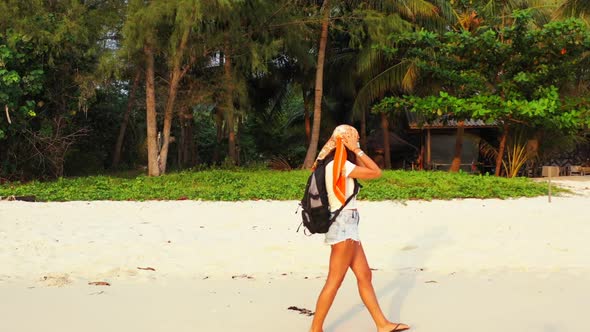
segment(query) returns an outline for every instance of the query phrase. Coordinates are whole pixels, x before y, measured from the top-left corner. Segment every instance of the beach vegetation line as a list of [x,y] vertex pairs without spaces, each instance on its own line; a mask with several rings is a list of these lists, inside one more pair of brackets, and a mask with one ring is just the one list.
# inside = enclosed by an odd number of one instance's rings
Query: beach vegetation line
[[[71,178],[60,178],[56,181],[46,182],[34,181],[26,183],[6,183],[0,186],[0,197],[4,198],[12,196],[34,196],[36,201],[81,201],[112,200],[117,201],[176,200],[233,201],[256,200],[301,200],[309,171],[302,170],[284,171],[240,169],[227,170],[216,169],[170,173],[160,177],[150,177],[143,175],[118,174]],[[489,175],[475,175],[464,173],[413,171],[396,171],[383,171],[383,176],[376,180],[361,182],[363,186],[359,195],[360,200],[376,201],[397,200],[421,200],[471,198],[499,198],[504,199],[547,195],[547,186],[533,181],[527,178],[502,178]]]

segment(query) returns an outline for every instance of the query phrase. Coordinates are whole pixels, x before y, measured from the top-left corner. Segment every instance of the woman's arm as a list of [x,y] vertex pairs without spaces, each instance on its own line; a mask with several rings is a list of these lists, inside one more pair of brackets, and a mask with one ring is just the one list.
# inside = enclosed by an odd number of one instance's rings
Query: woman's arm
[[358,154],[356,160],[355,164],[362,167],[366,167],[366,164],[362,161],[360,157],[358,157]]
[[378,165],[366,154],[358,147],[358,138],[356,142],[349,142],[346,140],[344,140],[344,144],[348,147],[347,148],[355,153],[357,157],[357,165],[352,171],[348,176],[352,178],[363,179],[373,179],[381,177],[382,172]]
[[360,179],[373,179],[378,178],[382,175],[382,171],[376,163],[366,154],[358,147],[355,152],[357,156],[357,161],[361,161],[364,165],[364,166],[357,165],[352,171],[349,175],[349,177]]

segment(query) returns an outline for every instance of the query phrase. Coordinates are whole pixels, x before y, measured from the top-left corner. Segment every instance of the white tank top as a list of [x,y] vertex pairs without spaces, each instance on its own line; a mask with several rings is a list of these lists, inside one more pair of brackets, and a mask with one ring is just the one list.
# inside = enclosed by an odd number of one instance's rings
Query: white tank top
[[[331,161],[326,165],[325,174],[325,178],[326,186],[330,208],[332,212],[337,210],[343,205],[336,196],[333,190],[333,161]],[[346,199],[353,195],[354,191],[354,182],[353,178],[348,177],[352,171],[356,166],[355,164],[347,160],[344,165],[346,180]],[[355,196],[346,206],[344,209],[357,209]]]

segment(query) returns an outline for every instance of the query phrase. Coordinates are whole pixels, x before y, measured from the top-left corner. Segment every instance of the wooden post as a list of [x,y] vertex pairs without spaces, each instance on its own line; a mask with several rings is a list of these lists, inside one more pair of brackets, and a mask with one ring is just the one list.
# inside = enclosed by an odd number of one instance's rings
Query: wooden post
[[550,168],[548,173],[549,173],[548,190],[548,202],[551,203],[551,190],[552,182],[551,184],[552,176],[551,172],[552,173],[551,169]]
[[429,127],[427,130],[426,150],[426,164],[429,169],[431,166],[431,132]]

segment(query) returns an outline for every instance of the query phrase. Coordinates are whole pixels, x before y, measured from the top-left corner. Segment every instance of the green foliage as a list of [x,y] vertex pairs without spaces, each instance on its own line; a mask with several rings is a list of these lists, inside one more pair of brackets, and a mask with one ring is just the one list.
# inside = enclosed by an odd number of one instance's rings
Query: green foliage
[[[8,128],[11,132],[5,135],[6,140],[0,147],[0,176],[30,176],[43,177],[49,173],[60,172],[63,167],[63,156],[71,144],[84,130],[74,125],[73,120],[77,113],[87,111],[94,99],[99,79],[94,75],[102,53],[108,52],[107,41],[113,35],[123,2],[112,0],[107,0],[88,3],[73,0],[57,1],[33,0],[29,1],[5,0],[0,5],[0,36],[1,60],[0,71],[7,70],[0,74],[0,103],[3,112],[6,104],[14,121]],[[0,131],[6,131],[5,122],[0,122]],[[46,167],[47,160],[52,160],[53,167]]]
[[[2,112],[7,121],[0,121],[0,140],[9,136],[14,135],[27,126],[31,119],[36,116],[36,103],[43,88],[44,72],[41,65],[38,62],[38,58],[30,38],[18,33],[12,31],[8,31],[4,34],[0,33],[0,104]],[[9,116],[11,124],[8,123]]]
[[[288,161],[289,165],[294,168],[302,164],[306,152],[305,146],[301,144],[301,140],[304,136],[303,115],[304,104],[302,91],[300,86],[287,85],[284,91],[277,92],[276,99],[271,99],[270,103],[259,105],[260,109],[247,118],[242,135],[242,149],[245,161],[249,162],[257,160],[268,160],[272,158],[283,158]],[[269,93],[272,89],[260,89],[257,95],[262,91]],[[243,143],[251,143],[247,145]]]
[[[229,130],[224,108],[232,108],[241,164],[264,164],[273,157],[297,167],[305,153],[304,105],[311,110],[321,11],[321,1],[232,0],[111,0],[89,1],[67,0],[4,0],[0,2],[0,119],[6,118],[4,108],[7,104],[12,124],[0,120],[0,176],[11,178],[43,178],[50,173],[47,160],[65,156],[67,175],[97,174],[109,163],[128,96],[132,74],[143,69],[145,45],[154,49],[158,121],[160,128],[171,81],[170,70],[176,63],[185,74],[180,82],[172,122],[172,142],[168,162],[174,168],[184,122],[180,110],[192,109],[194,151],[201,166],[222,163],[226,155]],[[421,111],[424,120],[469,118],[531,126],[547,132],[570,133],[590,125],[590,109],[588,99],[590,58],[588,30],[581,21],[559,19],[545,25],[539,14],[548,6],[533,6],[536,1],[442,0],[380,1],[334,1],[326,63],[321,142],[336,124],[350,122],[351,114],[367,110],[375,100],[394,94],[375,107],[375,112]],[[145,163],[145,98],[142,78],[123,146],[123,164],[132,169]],[[585,15],[575,0],[562,2],[570,6],[553,14]],[[226,55],[232,62],[231,79],[224,76],[222,63]],[[376,116],[366,116],[368,134],[380,125]],[[70,141],[64,144],[64,137],[88,128]],[[189,32],[186,49],[181,53],[181,40]],[[399,97],[400,93],[411,93],[421,97]],[[40,147],[57,147],[52,153],[48,150]],[[46,145],[35,144],[40,138]]]
[[[35,195],[37,200],[48,201],[97,200],[199,200],[222,201],[261,200],[301,200],[309,171],[294,171],[286,172],[263,170],[235,169],[226,170],[185,171],[158,177],[99,176],[75,178],[61,178],[53,182],[33,182],[25,184],[9,183],[0,186],[0,196],[23,195]],[[369,181],[362,181],[363,186],[358,199],[371,201],[394,200],[421,200],[467,198],[497,198],[530,197],[544,195],[548,192],[546,186],[524,178],[508,179],[482,175],[476,176],[463,173],[428,172],[385,171],[382,178]]]
[[421,97],[413,96],[387,97],[373,107],[373,111],[378,113],[385,112],[398,112],[405,109],[421,114],[426,121],[443,117],[443,120],[454,119],[477,119],[492,123],[496,121],[513,121],[524,122],[530,126],[541,126],[545,128],[554,128],[569,133],[577,131],[587,120],[578,109],[565,109],[566,106],[561,104],[557,91],[553,86],[547,90],[543,96],[533,100],[516,99],[506,100],[496,95],[479,95],[468,98],[461,98],[452,96],[445,92],[440,92],[438,96],[431,96]]
[[416,32],[394,37],[391,46],[382,46],[382,51],[403,58],[415,58],[423,76],[441,84],[440,93],[423,96],[388,97],[372,108],[376,112],[398,112],[405,109],[421,113],[427,121],[442,116],[458,119],[481,119],[489,122],[525,124],[532,127],[556,128],[568,133],[578,130],[586,123],[583,109],[569,107],[568,97],[561,96],[559,91],[566,91],[570,82],[582,79],[580,59],[585,57],[590,49],[590,30],[578,20],[554,21],[538,29],[532,28],[528,11],[516,11],[513,15],[514,23],[497,32],[491,29],[482,29],[476,32],[463,31],[441,34],[425,31]]

